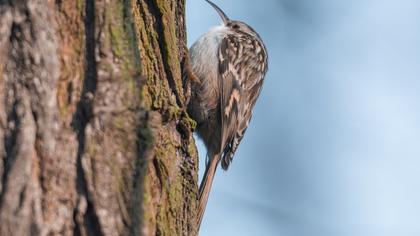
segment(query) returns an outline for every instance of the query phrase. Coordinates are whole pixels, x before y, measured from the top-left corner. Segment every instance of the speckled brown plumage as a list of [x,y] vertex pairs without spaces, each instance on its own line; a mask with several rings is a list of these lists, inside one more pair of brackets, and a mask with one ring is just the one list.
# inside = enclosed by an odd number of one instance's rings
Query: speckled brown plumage
[[191,47],[190,52],[192,69],[199,81],[192,83],[192,93],[188,109],[190,114],[197,122],[197,133],[203,140],[208,152],[208,156],[205,175],[200,186],[200,201],[198,215],[198,224],[201,223],[214,175],[219,162],[224,170],[227,170],[251,120],[253,108],[260,93],[265,75],[267,71],[267,54],[266,49],[259,35],[248,25],[240,21],[231,20],[213,3],[207,0],[216,10],[223,20],[223,25],[215,27],[205,34]]

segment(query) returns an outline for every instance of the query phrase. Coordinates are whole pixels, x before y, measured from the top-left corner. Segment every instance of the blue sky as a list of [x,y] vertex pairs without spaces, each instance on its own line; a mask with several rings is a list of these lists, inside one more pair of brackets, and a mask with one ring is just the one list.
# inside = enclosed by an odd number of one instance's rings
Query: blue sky
[[[355,0],[351,1],[333,0],[267,0],[263,1],[239,0],[222,1],[214,0],[230,18],[245,21],[258,31],[265,42],[269,52],[270,64],[263,90],[254,112],[253,120],[229,170],[225,172],[218,170],[201,230],[203,236],[211,235],[342,236],[420,236],[420,11],[420,1],[410,0]],[[219,15],[203,0],[187,1],[187,21],[189,45],[211,27],[220,23]],[[199,148],[201,156],[205,157],[205,150],[200,143]]]

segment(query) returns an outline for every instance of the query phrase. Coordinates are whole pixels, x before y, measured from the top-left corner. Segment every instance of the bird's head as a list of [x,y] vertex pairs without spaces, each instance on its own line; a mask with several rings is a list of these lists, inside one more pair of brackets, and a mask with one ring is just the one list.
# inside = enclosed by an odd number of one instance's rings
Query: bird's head
[[206,0],[217,12],[221,18],[223,22],[223,26],[224,25],[230,29],[232,31],[239,33],[244,33],[252,35],[257,37],[260,38],[259,36],[254,29],[253,29],[248,25],[245,23],[241,21],[235,20],[230,20],[226,14],[215,4],[212,2],[208,0]]

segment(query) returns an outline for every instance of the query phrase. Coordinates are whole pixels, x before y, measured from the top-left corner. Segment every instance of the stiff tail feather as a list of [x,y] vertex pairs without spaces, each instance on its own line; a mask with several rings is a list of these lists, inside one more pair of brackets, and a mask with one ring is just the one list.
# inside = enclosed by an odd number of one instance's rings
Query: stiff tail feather
[[199,230],[202,220],[208,199],[212,184],[216,171],[218,164],[220,160],[220,155],[215,155],[214,157],[210,159],[210,161],[206,167],[206,168],[203,179],[200,185],[199,192],[199,205],[197,217],[198,228]]

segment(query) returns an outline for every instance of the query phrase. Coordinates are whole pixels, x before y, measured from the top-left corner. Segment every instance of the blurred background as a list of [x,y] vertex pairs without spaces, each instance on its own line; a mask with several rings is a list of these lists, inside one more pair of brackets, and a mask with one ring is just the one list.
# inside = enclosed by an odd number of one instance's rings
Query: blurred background
[[[219,168],[215,181],[201,229],[201,236],[245,235],[308,236],[420,236],[420,1],[416,0],[266,0],[262,1],[248,0],[214,0],[230,18],[242,20],[252,26],[263,37],[269,53],[270,65],[261,96],[256,106],[251,124],[229,170],[225,173]],[[187,4],[187,21],[189,46],[211,27],[221,22],[216,12],[203,0],[189,0]],[[203,161],[206,151],[200,142],[199,149]],[[201,162],[201,175],[205,163]]]

